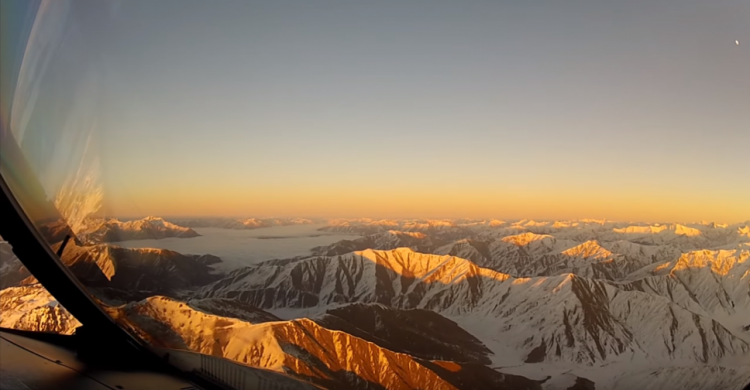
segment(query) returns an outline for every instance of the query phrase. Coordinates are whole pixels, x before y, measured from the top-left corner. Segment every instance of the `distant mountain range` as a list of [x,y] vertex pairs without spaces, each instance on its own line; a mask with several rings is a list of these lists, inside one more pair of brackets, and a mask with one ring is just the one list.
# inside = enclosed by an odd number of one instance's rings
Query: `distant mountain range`
[[229,218],[223,217],[209,218],[170,218],[171,221],[179,225],[195,228],[209,227],[231,229],[254,229],[277,226],[304,225],[324,222],[324,220],[317,220],[302,218]]
[[161,218],[150,216],[142,219],[124,222],[114,218],[103,219],[95,218],[88,218],[79,223],[80,228],[75,232],[78,238],[84,242],[89,243],[98,243],[148,239],[159,239],[171,237],[192,238],[200,235],[192,229],[168,222]]
[[[737,389],[750,381],[750,224],[654,224],[595,221],[540,222],[536,221],[408,220],[364,220],[332,221],[323,231],[361,234],[361,237],[311,249],[311,256],[265,262],[221,273],[210,267],[221,259],[154,249],[126,249],[104,244],[67,247],[62,258],[117,319],[135,325],[143,337],[162,347],[191,349],[290,374],[328,388],[341,389]],[[71,333],[77,323],[11,258],[0,248],[0,280],[7,289],[0,291],[1,326]]]

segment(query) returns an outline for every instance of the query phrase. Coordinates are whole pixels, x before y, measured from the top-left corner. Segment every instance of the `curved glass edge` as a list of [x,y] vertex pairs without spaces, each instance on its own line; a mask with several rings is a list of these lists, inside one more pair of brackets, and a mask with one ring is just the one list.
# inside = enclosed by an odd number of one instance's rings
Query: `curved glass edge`
[[[93,40],[89,53],[77,53],[76,63],[90,61],[85,72],[75,72],[66,77],[57,77],[54,89],[72,91],[65,101],[51,101],[43,96],[46,72],[72,54],[64,52],[65,39],[85,39],[75,29],[77,23],[90,21],[75,20],[82,3],[66,0],[2,1],[4,19],[11,15],[24,15],[23,23],[3,24],[2,118],[0,132],[0,177],[7,200],[14,205],[20,219],[26,219],[29,230],[46,249],[44,256],[39,249],[32,257],[29,249],[13,248],[26,267],[17,268],[13,277],[21,286],[48,285],[52,279],[62,284],[48,290],[58,298],[84,326],[111,323],[138,344],[177,369],[217,384],[235,389],[254,389],[273,384],[273,388],[294,389],[316,389],[320,387],[282,373],[245,365],[227,359],[162,346],[158,334],[130,321],[122,310],[122,304],[140,299],[128,289],[133,283],[120,285],[114,276],[115,265],[101,260],[96,250],[109,250],[106,245],[96,245],[79,235],[91,223],[100,223],[104,194],[93,111],[99,106],[97,78],[101,69],[96,68],[96,57],[101,49]],[[87,13],[107,18],[107,4],[93,2],[87,5]],[[8,237],[10,241],[17,242],[17,237]],[[86,296],[76,296],[74,289]],[[55,110],[49,110],[50,104],[55,104]]]

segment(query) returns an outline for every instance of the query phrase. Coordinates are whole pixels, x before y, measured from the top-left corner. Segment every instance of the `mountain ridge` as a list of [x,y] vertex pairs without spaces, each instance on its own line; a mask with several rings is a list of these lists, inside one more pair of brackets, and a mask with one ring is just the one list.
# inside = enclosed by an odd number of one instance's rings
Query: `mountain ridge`
[[[460,324],[465,324],[473,316],[494,321],[497,330],[508,338],[515,340],[514,349],[526,352],[526,359],[540,344],[539,337],[544,344],[544,360],[561,360],[594,365],[603,363],[609,355],[633,354],[644,344],[633,341],[633,330],[622,323],[626,317],[633,314],[629,300],[636,300],[646,306],[644,310],[660,311],[670,305],[668,299],[654,301],[650,295],[636,291],[625,290],[605,281],[587,279],[571,274],[548,277],[516,278],[480,267],[461,258],[420,254],[404,248],[391,251],[368,250],[340,256],[311,258],[276,267],[250,268],[230,274],[228,278],[204,287],[200,293],[208,297],[222,297],[243,301],[272,312],[276,309],[299,309],[327,307],[350,303],[379,303],[399,309],[426,309],[444,315]],[[676,352],[669,346],[655,347],[653,354],[667,359],[676,358],[701,361],[749,351],[747,343],[704,316],[676,305],[670,309],[687,324],[676,330],[700,345],[704,337],[710,348],[704,352],[688,346]],[[546,329],[550,333],[529,332],[527,327],[517,327],[519,322]],[[668,324],[655,322],[652,326],[660,332],[669,333]],[[530,294],[526,285],[536,288],[537,294]],[[579,320],[584,324],[582,330],[575,327]],[[641,320],[646,321],[649,317],[641,315]],[[712,333],[705,329],[720,329]],[[616,311],[609,310],[614,303]]]

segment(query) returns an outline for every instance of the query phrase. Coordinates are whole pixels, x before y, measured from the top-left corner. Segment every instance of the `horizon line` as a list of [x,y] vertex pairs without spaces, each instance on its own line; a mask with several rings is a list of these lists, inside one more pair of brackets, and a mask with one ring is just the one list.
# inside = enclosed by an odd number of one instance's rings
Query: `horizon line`
[[396,221],[418,220],[437,221],[458,221],[462,220],[473,221],[489,221],[496,220],[508,223],[524,221],[545,222],[589,222],[612,223],[637,223],[660,224],[721,224],[732,225],[746,223],[750,223],[750,219],[739,219],[735,222],[707,220],[641,220],[633,219],[627,220],[603,218],[591,218],[587,217],[581,218],[511,218],[489,217],[415,217],[411,216],[405,217],[384,217],[362,216],[267,216],[251,215],[170,215],[140,214],[138,215],[107,215],[97,216],[101,218],[128,219],[141,219],[152,217],[166,219],[257,219],[261,220],[274,219],[285,219],[290,220],[294,219],[323,220],[329,221],[334,220],[358,220],[369,219],[375,221],[391,220]]

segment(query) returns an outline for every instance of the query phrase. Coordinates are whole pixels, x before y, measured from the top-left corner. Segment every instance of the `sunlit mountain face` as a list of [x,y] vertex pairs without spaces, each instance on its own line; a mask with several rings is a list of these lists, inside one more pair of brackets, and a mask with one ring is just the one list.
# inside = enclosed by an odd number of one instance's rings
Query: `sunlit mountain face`
[[[276,371],[332,389],[679,389],[741,389],[750,379],[750,221],[736,224],[701,223],[661,224],[596,220],[553,221],[511,220],[350,219],[346,220],[193,218],[169,220],[151,216],[140,220],[91,219],[78,234],[85,242],[67,246],[62,258],[114,318],[157,347],[193,350]],[[78,324],[27,272],[4,243],[0,292],[1,326],[70,334]],[[251,234],[280,246],[300,238],[279,228],[312,236],[347,234],[343,240],[307,248],[305,256],[227,262],[210,253],[157,249],[216,239],[214,234]],[[243,242],[245,252],[251,253],[254,247]]]

